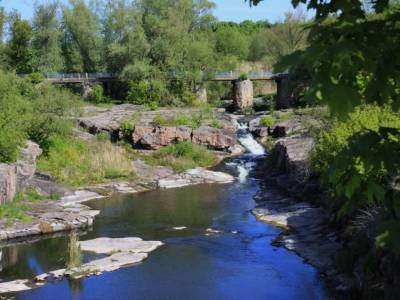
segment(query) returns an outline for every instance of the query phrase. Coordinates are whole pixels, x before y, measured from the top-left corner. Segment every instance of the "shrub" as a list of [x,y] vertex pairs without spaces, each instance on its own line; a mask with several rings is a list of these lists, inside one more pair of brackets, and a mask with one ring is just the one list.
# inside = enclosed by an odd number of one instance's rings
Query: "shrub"
[[135,123],[132,121],[127,120],[123,120],[121,124],[120,125],[120,130],[124,139],[126,140],[130,140],[134,131],[135,127]]
[[94,103],[100,103],[108,101],[106,96],[105,98],[103,86],[96,84],[92,89],[89,96],[89,100]]
[[271,116],[267,115],[268,116],[264,116],[260,119],[260,123],[262,126],[269,127],[273,126],[275,123],[275,118]]
[[343,217],[369,205],[378,205],[384,207],[385,216],[384,220],[380,225],[380,234],[377,238],[378,246],[386,247],[400,254],[400,246],[398,242],[400,238],[400,216],[398,212],[398,192],[395,188],[400,168],[400,158],[394,153],[400,153],[400,115],[389,108],[370,105],[357,107],[354,112],[350,114],[348,120],[341,122],[337,122],[331,131],[322,133],[315,150],[312,160],[314,169],[320,174],[322,182],[329,187],[336,202],[339,217]]
[[249,77],[247,73],[241,73],[239,77],[240,82],[241,81],[244,81],[249,79]]
[[44,82],[45,77],[42,73],[38,72],[33,72],[35,73],[31,73],[28,77],[30,81],[34,84],[37,84],[42,82],[43,80]]
[[204,147],[199,145],[194,144],[190,142],[178,142],[178,143],[167,146],[156,151],[149,157],[145,158],[148,163],[155,165],[159,165],[172,167],[176,171],[182,171],[200,166],[201,167],[208,167],[214,165],[218,160],[216,156]]

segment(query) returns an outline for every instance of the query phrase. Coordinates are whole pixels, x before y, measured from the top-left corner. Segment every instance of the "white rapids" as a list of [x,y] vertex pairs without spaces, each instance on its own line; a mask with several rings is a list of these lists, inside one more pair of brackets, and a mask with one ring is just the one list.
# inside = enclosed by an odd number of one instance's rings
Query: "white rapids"
[[248,126],[245,124],[239,124],[238,127],[238,139],[241,144],[252,154],[257,155],[264,155],[265,153],[265,149],[256,141],[252,135],[248,130]]
[[242,123],[243,124],[237,123],[238,131],[237,133],[239,142],[245,147],[248,152],[249,153],[238,160],[231,162],[225,163],[229,166],[236,166],[238,174],[237,178],[239,183],[243,184],[247,182],[247,179],[250,172],[255,166],[256,164],[255,160],[259,157],[266,154],[265,149],[257,142],[249,131],[247,125]]

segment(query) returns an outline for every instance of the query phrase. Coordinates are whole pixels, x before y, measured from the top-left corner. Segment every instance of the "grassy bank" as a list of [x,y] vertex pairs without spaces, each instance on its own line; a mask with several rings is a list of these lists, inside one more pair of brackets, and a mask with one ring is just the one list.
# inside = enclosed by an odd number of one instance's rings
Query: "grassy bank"
[[178,142],[178,143],[169,145],[154,152],[151,155],[144,158],[146,162],[152,165],[166,166],[171,168],[178,172],[197,167],[209,167],[217,163],[218,159],[216,155],[211,152],[203,146],[197,145],[190,142]]
[[113,146],[109,141],[92,141],[88,142],[72,138],[64,138],[61,137],[53,139],[49,154],[40,158],[38,162],[38,170],[49,172],[57,181],[76,187],[79,187],[114,179],[129,179],[133,178],[135,174],[132,159],[132,154],[122,147]]

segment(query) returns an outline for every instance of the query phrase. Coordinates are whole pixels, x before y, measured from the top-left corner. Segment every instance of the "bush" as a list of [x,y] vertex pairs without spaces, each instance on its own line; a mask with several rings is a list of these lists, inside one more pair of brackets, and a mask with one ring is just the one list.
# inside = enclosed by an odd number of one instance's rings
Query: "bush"
[[34,84],[36,84],[40,83],[45,80],[45,76],[42,73],[38,72],[33,72],[35,73],[31,73],[28,77],[30,81]]
[[107,97],[104,95],[104,91],[103,86],[102,86],[98,84],[93,87],[91,93],[90,91],[89,100],[92,102],[97,104],[100,103],[105,102],[107,101]]
[[198,167],[208,167],[213,165],[218,161],[217,157],[204,147],[199,145],[194,144],[190,142],[178,142],[178,143],[167,146],[156,151],[149,157],[145,158],[148,163],[155,165],[167,166],[171,167],[176,171],[182,171],[193,168]]
[[52,86],[49,84],[43,84],[36,86],[27,79],[23,79],[8,73],[0,72],[0,162],[13,162],[17,157],[19,152],[18,148],[24,145],[26,139],[28,138],[38,143],[45,152],[49,149],[51,138],[58,135],[67,136],[72,132],[72,124],[71,119],[79,113],[79,101],[67,90]]
[[269,127],[273,126],[275,123],[275,118],[271,116],[267,115],[268,116],[264,116],[260,119],[260,123],[262,126]]
[[386,247],[400,254],[400,216],[398,210],[398,191],[396,187],[396,179],[399,175],[400,165],[400,157],[394,154],[400,153],[400,115],[389,108],[370,105],[357,107],[345,122],[337,122],[331,131],[322,133],[312,158],[313,167],[321,176],[322,182],[329,187],[336,202],[339,217],[352,214],[359,209],[372,205],[377,205],[384,208],[385,216],[384,221],[380,225],[380,234],[377,238],[378,246]]
[[244,81],[249,79],[249,77],[247,73],[241,73],[239,77],[240,82],[241,81]]

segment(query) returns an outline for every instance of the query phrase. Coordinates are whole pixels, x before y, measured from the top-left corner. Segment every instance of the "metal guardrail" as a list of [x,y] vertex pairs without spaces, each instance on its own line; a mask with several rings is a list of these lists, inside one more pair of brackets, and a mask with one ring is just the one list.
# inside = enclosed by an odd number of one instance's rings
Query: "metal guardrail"
[[115,78],[119,76],[115,73],[111,73],[101,72],[99,73],[47,73],[43,74],[46,79],[50,80],[79,79],[87,79],[91,80],[98,79]]
[[[50,81],[70,81],[93,80],[110,79],[114,79],[120,76],[116,73],[99,72],[95,73],[44,73],[44,78]],[[266,80],[271,79],[280,74],[274,74],[269,71],[251,71],[247,73],[243,72],[235,71],[225,71],[221,72],[217,72],[213,74],[208,74],[205,72],[201,72],[202,77],[207,80],[234,80],[239,79],[242,74],[246,74],[250,80]],[[180,77],[185,78],[184,74],[179,74],[172,70],[169,74],[169,78],[176,78]],[[26,77],[30,75],[25,74],[21,74],[20,77]]]

